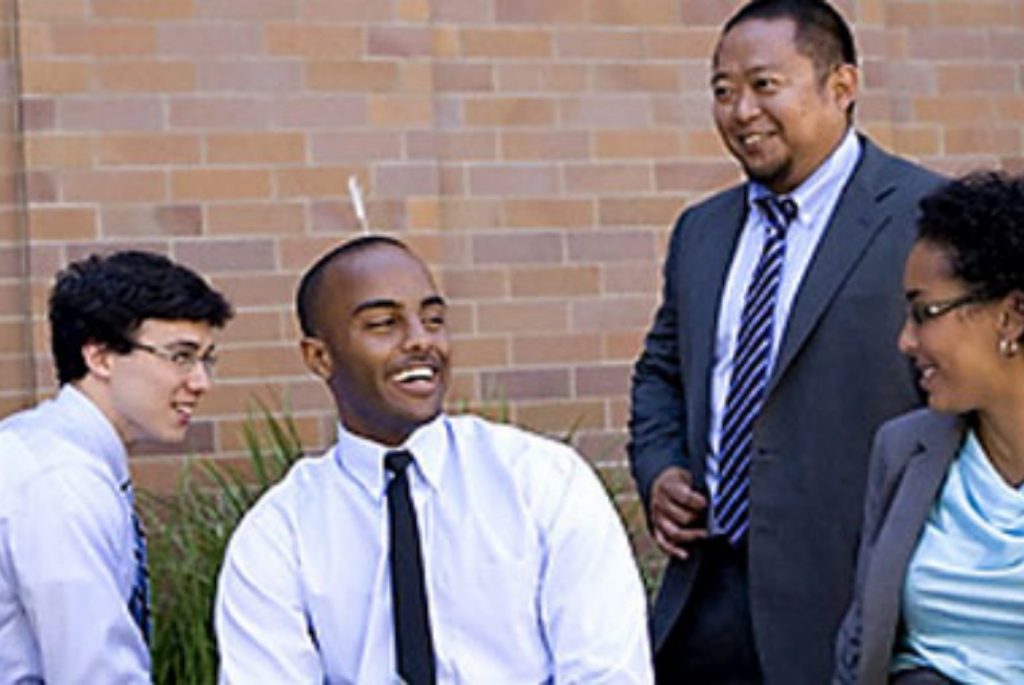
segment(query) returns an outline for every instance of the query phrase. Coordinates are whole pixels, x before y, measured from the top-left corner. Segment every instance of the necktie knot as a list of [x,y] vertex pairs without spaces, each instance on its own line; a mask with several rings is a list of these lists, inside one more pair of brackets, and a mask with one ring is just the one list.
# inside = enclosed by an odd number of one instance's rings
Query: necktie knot
[[792,198],[773,195],[768,195],[755,200],[756,205],[771,229],[778,234],[784,234],[788,228],[798,215],[798,208],[796,203]]
[[413,460],[412,454],[406,450],[389,451],[385,456],[384,464],[387,470],[396,476],[402,474]]

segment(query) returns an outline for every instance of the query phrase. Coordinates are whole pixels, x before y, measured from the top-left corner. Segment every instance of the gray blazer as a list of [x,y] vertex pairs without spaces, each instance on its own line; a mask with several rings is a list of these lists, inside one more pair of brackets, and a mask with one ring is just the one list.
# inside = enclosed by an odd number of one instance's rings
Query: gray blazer
[[900,619],[900,599],[905,573],[930,509],[939,494],[946,472],[964,440],[965,424],[962,418],[925,409],[908,414],[885,424],[878,433],[873,451],[853,600],[838,634],[835,683],[886,684]]
[[[830,679],[834,663],[834,634],[850,598],[871,438],[883,421],[920,405],[912,367],[897,351],[896,339],[905,315],[901,283],[904,259],[914,239],[918,199],[942,180],[935,174],[888,154],[862,138],[863,154],[797,292],[755,431],[751,469],[751,526],[748,539],[750,600],[755,637],[767,683],[822,685]],[[634,371],[629,450],[632,471],[648,512],[651,483],[666,467],[677,465],[692,471],[695,483],[704,484],[708,449],[709,391],[719,302],[737,239],[745,219],[745,186],[733,187],[685,211],[674,228],[665,264],[663,299]],[[652,613],[652,638],[658,650],[689,600],[701,556],[698,548],[686,562],[670,561]]]

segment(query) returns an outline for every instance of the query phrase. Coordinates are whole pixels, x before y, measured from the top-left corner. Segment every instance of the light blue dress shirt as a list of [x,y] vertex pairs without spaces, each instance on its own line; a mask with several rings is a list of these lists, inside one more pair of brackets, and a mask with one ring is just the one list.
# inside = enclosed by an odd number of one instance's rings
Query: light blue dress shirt
[[[512,427],[493,424],[473,416],[441,417],[415,431],[405,444],[416,460],[409,468],[411,491],[419,525],[439,683],[651,683],[644,592],[620,521],[594,473],[571,448]],[[215,613],[223,683],[396,683],[389,570],[384,447],[339,429],[339,442],[321,458],[305,458],[249,512],[232,538],[222,571]]]
[[[777,354],[799,286],[826,231],[842,192],[853,173],[861,155],[861,144],[852,127],[835,150],[804,182],[788,195],[796,202],[799,214],[787,230],[785,258],[776,303],[771,353],[772,361]],[[754,204],[757,199],[770,194],[770,190],[755,182],[748,184],[746,220],[740,234],[727,277],[718,314],[711,385],[709,435],[710,452],[707,456],[706,482],[713,501],[718,489],[718,456],[723,418],[732,371],[737,337],[746,292],[761,252],[768,228],[766,222]]]
[[52,400],[0,422],[0,683],[63,685],[149,683],[150,656],[128,606],[136,571],[131,510],[123,490],[129,478],[126,450],[112,425],[87,397],[69,384]]
[[893,663],[893,671],[926,665],[959,682],[991,685],[1024,683],[1024,490],[1010,486],[993,467],[973,432],[969,432],[957,458],[951,463],[940,496],[933,505],[907,571],[903,587],[902,610],[905,632]]

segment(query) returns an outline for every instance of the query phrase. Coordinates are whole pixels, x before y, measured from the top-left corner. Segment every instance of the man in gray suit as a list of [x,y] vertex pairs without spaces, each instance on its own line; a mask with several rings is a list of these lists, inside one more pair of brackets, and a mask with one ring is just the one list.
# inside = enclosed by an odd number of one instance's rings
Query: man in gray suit
[[851,128],[859,80],[853,36],[842,18],[828,3],[805,0],[760,0],[746,4],[725,24],[712,60],[713,115],[721,137],[750,179],[685,211],[674,228],[665,265],[663,298],[635,369],[632,397],[630,460],[655,540],[671,558],[654,608],[652,630],[660,682],[821,684],[831,675],[833,637],[850,595],[871,436],[882,421],[920,403],[911,368],[893,344],[905,315],[900,282],[904,258],[913,240],[917,199],[939,182],[934,174],[885,153]]

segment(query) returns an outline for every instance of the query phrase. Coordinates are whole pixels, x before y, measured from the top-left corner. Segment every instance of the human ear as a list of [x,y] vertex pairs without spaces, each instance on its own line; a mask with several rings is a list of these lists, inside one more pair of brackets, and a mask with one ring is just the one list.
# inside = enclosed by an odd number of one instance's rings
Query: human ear
[[116,354],[107,347],[107,346],[97,342],[88,342],[81,347],[81,353],[86,366],[90,373],[102,379],[109,379],[112,373],[113,358]]
[[333,361],[328,350],[322,341],[314,337],[307,336],[302,338],[300,342],[300,350],[304,363],[311,372],[325,380],[329,379],[333,372]]
[[859,72],[856,66],[851,64],[842,64],[834,68],[829,78],[829,87],[832,94],[841,110],[848,111],[851,105],[856,102],[859,84]]
[[1003,298],[1001,305],[1002,309],[999,322],[999,330],[1000,338],[1019,342],[1024,341],[1024,292],[1017,290],[1013,290]]

